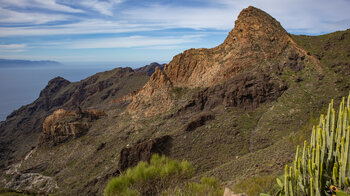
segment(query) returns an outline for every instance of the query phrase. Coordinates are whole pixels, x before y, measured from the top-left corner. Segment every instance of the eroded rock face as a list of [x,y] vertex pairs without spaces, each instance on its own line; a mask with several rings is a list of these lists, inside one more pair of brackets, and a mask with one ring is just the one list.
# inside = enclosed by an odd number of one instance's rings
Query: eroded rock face
[[207,88],[193,95],[192,99],[189,100],[183,107],[178,110],[178,114],[184,113],[188,111],[196,111],[209,110],[221,104],[223,104],[225,107],[230,106],[239,107],[245,109],[254,109],[266,102],[270,102],[274,100],[280,96],[286,89],[287,91],[287,86],[280,80],[274,78],[260,70],[257,71],[241,74],[234,77],[226,82],[222,84]]
[[46,118],[43,124],[43,130],[39,137],[39,146],[44,144],[48,144],[55,145],[63,142],[70,138],[76,138],[86,133],[89,129],[92,121],[96,120],[106,114],[102,111],[80,111],[82,110],[74,111],[68,111],[63,109],[59,109],[51,115]]
[[234,29],[230,32],[223,44],[211,49],[191,49],[174,57],[172,61],[165,67],[164,72],[170,79],[175,86],[198,87],[208,87],[230,78],[248,67],[254,65],[263,60],[273,58],[279,55],[287,46],[289,42],[288,34],[282,27],[279,22],[263,11],[251,6],[241,12],[236,20]]
[[[151,77],[144,87],[134,96],[132,102],[128,106],[128,112],[134,115],[139,114],[140,110],[144,109],[143,115],[147,117],[162,113],[167,111],[172,105],[174,100],[172,98],[170,92],[173,87],[172,83],[166,74],[164,74],[157,66],[155,72]],[[156,107],[149,107],[149,105],[155,106],[156,103]]]
[[[172,87],[187,87],[191,88],[198,87],[211,87],[216,85],[236,76],[249,67],[254,66],[268,59],[272,59],[278,57],[290,44],[290,38],[278,21],[263,11],[250,6],[242,11],[239,15],[234,28],[223,43],[217,47],[210,49],[191,49],[175,56],[169,64],[165,66],[163,72],[157,71],[152,75],[151,79],[133,100],[129,106],[127,111],[133,114],[137,114],[144,113],[148,116],[156,115],[167,111],[172,107],[174,102],[170,96]],[[254,86],[258,89],[241,90],[238,88],[251,83],[257,83],[262,81],[252,81],[256,79],[249,76],[241,76],[234,81],[243,83],[237,80],[242,79],[244,84],[238,85],[234,85],[230,93],[225,93],[228,102],[232,101],[231,105],[240,105],[248,102],[257,105],[255,100],[266,99],[261,97],[262,93],[259,93],[260,90],[269,90],[269,88],[275,88],[274,85],[270,87],[258,84]],[[255,95],[260,95],[256,98],[248,98],[249,94]],[[288,65],[293,66],[293,58]],[[267,81],[266,85],[271,84]],[[235,95],[239,97],[230,97]]]
[[172,138],[168,135],[165,136],[139,143],[131,147],[127,147],[123,148],[120,154],[119,167],[120,170],[123,171],[130,167],[132,167],[136,166],[138,162],[143,161],[150,161],[152,154],[167,154],[171,146],[171,142]]

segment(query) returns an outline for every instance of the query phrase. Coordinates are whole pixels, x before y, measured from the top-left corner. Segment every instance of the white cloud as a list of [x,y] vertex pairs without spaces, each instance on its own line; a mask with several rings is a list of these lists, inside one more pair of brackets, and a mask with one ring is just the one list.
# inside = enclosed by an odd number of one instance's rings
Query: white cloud
[[318,0],[317,2],[313,0],[285,0],[281,1],[273,0],[253,0],[247,1],[239,0],[235,1],[229,0],[217,0],[217,2],[223,5],[227,8],[236,10],[240,10],[249,6],[250,5],[260,8],[278,20],[286,30],[292,33],[294,32],[298,33],[313,34],[329,33],[338,30],[344,30],[350,27],[350,17],[349,13],[350,7],[350,0],[335,0],[331,1],[327,0]]
[[190,36],[168,37],[162,37],[140,36],[114,37],[110,38],[100,38],[82,39],[71,41],[67,41],[46,43],[43,47],[57,47],[69,49],[79,49],[114,48],[145,48],[143,47],[157,49],[167,46],[171,46],[173,49],[176,45],[178,46],[185,43],[189,43],[199,41],[201,36]]
[[64,15],[55,14],[51,14],[31,13],[25,13],[4,9],[0,7],[0,22],[3,23],[11,23],[30,24],[34,25],[33,24],[37,25],[38,24],[42,24],[55,21],[66,20],[68,17]]
[[[0,27],[0,37],[13,36],[31,36],[77,34],[92,34],[115,33],[161,30],[175,28],[187,28],[199,30],[212,29],[227,31],[233,28],[235,19],[242,9],[252,5],[262,9],[270,14],[278,20],[289,32],[320,33],[347,29],[350,25],[350,16],[347,14],[350,7],[350,1],[344,0],[335,0],[331,2],[327,0],[319,0],[318,4],[310,0],[285,0],[282,2],[274,0],[219,0],[215,1],[207,0],[197,0],[204,3],[200,6],[195,7],[185,6],[177,6],[165,4],[154,4],[149,6],[137,7],[130,7],[118,13],[114,13],[115,6],[121,3],[123,0],[111,0],[107,1],[91,0],[87,1],[61,0],[61,4],[53,0],[0,0],[0,22],[5,23],[25,23],[30,25],[24,27]],[[67,14],[51,14],[40,12],[33,13],[29,12],[20,12],[9,9],[10,5],[20,7],[36,7],[59,11],[71,12]],[[88,13],[89,8],[107,16],[111,16],[110,20],[98,19],[96,17],[89,18],[74,15],[75,12],[83,12]],[[43,24],[56,21],[65,21],[71,23],[51,26],[29,26],[31,25]],[[66,6],[71,5],[80,6],[79,9]]]
[[232,29],[234,22],[234,12],[230,9],[231,10],[224,9],[217,7],[189,7],[177,6],[159,5],[160,4],[147,7],[145,7],[128,10],[123,12],[123,14],[128,20],[133,21],[140,23],[151,24],[156,24],[162,26],[165,28],[182,28],[205,29],[216,29],[223,30]]
[[121,3],[123,1],[121,0],[114,0],[104,1],[94,0],[90,0],[88,1],[81,1],[81,5],[85,6],[86,7],[94,10],[104,15],[113,16],[113,12],[114,8],[116,5]]
[[28,46],[25,44],[0,44],[0,52],[7,53],[16,53],[25,51],[25,48]]
[[73,13],[79,13],[83,12],[82,10],[73,8],[70,7],[65,5],[59,4],[54,0],[0,0],[0,3],[1,7],[9,7],[13,6],[21,8],[39,8],[48,10],[64,12]]
[[165,28],[181,28],[208,29],[229,30],[233,28],[235,20],[242,9],[246,8],[250,5],[257,7],[265,11],[275,18],[290,32],[302,32],[306,33],[317,34],[339,30],[344,30],[350,27],[350,17],[349,13],[350,7],[350,0],[336,0],[332,1],[326,0],[319,0],[316,2],[313,0],[285,0],[281,1],[273,0],[218,0],[214,1],[210,0],[198,0],[198,2],[202,2],[204,7],[195,7],[173,6],[161,4],[157,4],[146,7],[142,7],[124,11],[125,16],[130,20],[140,23],[151,23],[161,25]]
[[75,23],[59,25],[51,26],[45,26],[36,27],[38,26],[20,27],[0,27],[0,37],[30,36],[60,35],[98,34],[109,33],[121,33],[130,32],[149,31],[162,29],[162,27],[157,27],[152,25],[132,24],[125,23],[123,22],[102,20],[98,19],[99,20],[87,20]]

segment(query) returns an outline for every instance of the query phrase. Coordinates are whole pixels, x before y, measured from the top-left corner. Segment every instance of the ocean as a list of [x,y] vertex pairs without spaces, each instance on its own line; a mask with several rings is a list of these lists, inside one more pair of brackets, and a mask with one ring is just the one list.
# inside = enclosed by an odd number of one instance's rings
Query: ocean
[[130,67],[135,68],[143,66],[150,63],[140,62],[133,63],[129,62],[127,63],[111,63],[108,65],[105,63],[86,64],[82,63],[76,63],[66,64],[49,68],[45,67],[8,68],[0,68],[0,121],[5,120],[7,116],[13,111],[36,100],[39,96],[41,90],[47,85],[49,81],[55,77],[60,76],[72,82],[79,81],[96,73],[109,70],[118,67]]

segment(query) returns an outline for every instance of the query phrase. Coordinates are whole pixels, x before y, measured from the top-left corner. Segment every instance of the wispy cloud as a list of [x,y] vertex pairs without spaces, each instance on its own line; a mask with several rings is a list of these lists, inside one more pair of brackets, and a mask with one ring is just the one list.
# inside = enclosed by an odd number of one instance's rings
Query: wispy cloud
[[47,10],[58,11],[62,12],[75,13],[79,13],[83,12],[83,10],[70,7],[69,6],[57,3],[55,0],[0,0],[0,3],[1,7],[13,8],[18,7],[16,8],[21,8],[25,9],[30,8],[34,8],[38,9],[39,8]]
[[87,20],[75,23],[55,25],[43,25],[39,27],[35,26],[11,27],[0,27],[0,37],[30,36],[68,35],[72,35],[99,34],[105,34],[107,33],[114,34],[130,32],[151,31],[156,30],[163,29],[163,27],[152,25],[132,24],[126,23],[122,21],[110,21],[98,19],[94,19],[90,20]]
[[7,53],[12,53],[23,52],[27,46],[26,44],[0,44],[0,52]]
[[257,7],[265,11],[278,20],[286,30],[292,33],[317,34],[327,33],[339,30],[344,30],[350,27],[350,17],[349,13],[350,5],[350,0],[335,0],[331,1],[327,0],[319,0],[316,2],[313,0],[284,0],[283,2],[274,0],[263,0],[247,1],[239,0],[235,1],[227,0],[217,0],[216,2],[223,5],[227,8],[233,10],[239,10],[250,5]]
[[165,28],[180,28],[203,29],[211,29],[226,30],[232,28],[234,23],[234,11],[219,7],[195,7],[173,6],[157,4],[147,7],[137,8],[129,10],[123,12],[123,16],[129,20],[141,23],[148,24],[157,24]]
[[83,5],[83,6],[94,10],[104,15],[113,16],[113,13],[114,7],[122,2],[122,0],[114,0],[104,1],[94,0],[90,0],[88,1],[81,1],[81,5]]
[[28,24],[35,25],[42,24],[50,22],[55,21],[67,20],[68,17],[66,15],[58,14],[51,14],[31,13],[25,13],[4,9],[0,7],[0,23],[6,23],[11,24],[15,23],[20,24]]
[[[57,51],[53,52],[56,48],[66,55],[73,50],[84,57],[84,52],[78,53],[78,49],[95,49],[101,51],[108,51],[103,49],[124,48],[131,52],[131,48],[149,50],[157,50],[158,54],[165,51],[180,51],[184,46],[195,47],[209,47],[219,44],[233,27],[239,12],[250,5],[260,8],[276,18],[288,32],[300,34],[316,34],[327,33],[338,30],[344,30],[350,27],[350,16],[348,12],[350,5],[350,0],[318,0],[316,4],[315,0],[283,0],[283,2],[276,0],[186,0],[170,1],[154,0],[150,1],[120,0],[0,0],[0,52],[13,52],[13,56],[22,51],[30,57],[29,53],[36,53],[37,57],[44,54],[40,50],[48,48],[52,51],[45,51],[45,54],[55,56]],[[210,35],[211,31],[219,35]],[[66,49],[70,52],[62,52]],[[192,35],[201,35],[196,37]]]
[[191,43],[200,41],[200,35],[190,35],[191,36],[168,37],[170,36],[164,37],[138,36],[117,37],[107,38],[83,39],[73,41],[65,42],[66,41],[58,42],[45,43],[44,47],[48,47],[48,46],[64,48],[69,49],[88,49],[111,48],[144,48],[142,47],[151,48],[149,47],[160,49],[158,48],[169,46],[174,48],[174,45],[180,45],[186,43]]

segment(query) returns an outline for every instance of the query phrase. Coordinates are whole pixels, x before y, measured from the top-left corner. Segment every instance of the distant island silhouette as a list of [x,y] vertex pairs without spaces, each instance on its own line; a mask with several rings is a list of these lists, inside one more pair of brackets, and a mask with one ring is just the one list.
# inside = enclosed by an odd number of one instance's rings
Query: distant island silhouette
[[0,68],[10,68],[27,67],[36,67],[53,66],[58,66],[63,65],[59,62],[47,60],[36,61],[26,60],[20,60],[4,59],[0,59]]

